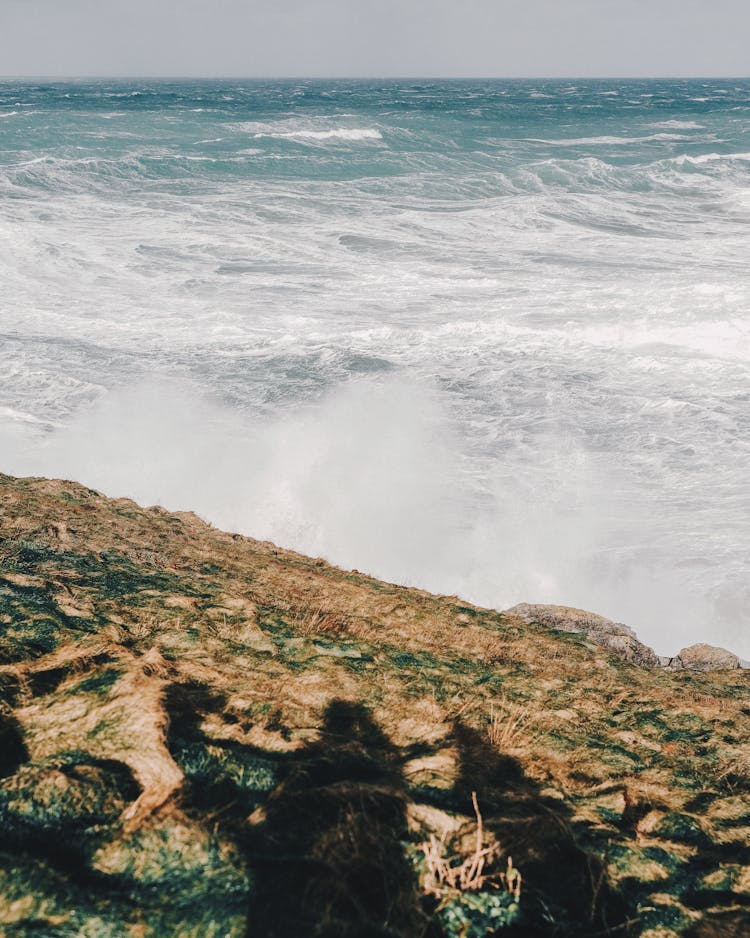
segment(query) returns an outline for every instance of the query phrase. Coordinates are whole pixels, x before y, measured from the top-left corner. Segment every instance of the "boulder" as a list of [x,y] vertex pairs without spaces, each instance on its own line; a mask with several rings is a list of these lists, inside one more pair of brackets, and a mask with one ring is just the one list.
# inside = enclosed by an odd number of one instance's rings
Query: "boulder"
[[532,604],[523,603],[506,610],[505,614],[517,616],[528,622],[535,622],[558,630],[583,634],[590,640],[623,659],[643,667],[652,669],[661,667],[662,663],[653,650],[638,640],[633,631],[626,625],[609,620],[602,616],[576,608],[556,605]]
[[737,669],[742,666],[738,656],[725,649],[707,644],[699,643],[681,650],[670,662],[669,667],[674,670],[683,669],[698,671],[713,671],[731,669]]

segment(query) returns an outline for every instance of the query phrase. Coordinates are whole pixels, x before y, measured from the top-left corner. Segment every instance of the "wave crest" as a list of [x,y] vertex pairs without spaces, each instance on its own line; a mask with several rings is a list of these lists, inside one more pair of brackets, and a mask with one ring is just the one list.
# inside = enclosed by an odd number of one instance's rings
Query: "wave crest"
[[268,132],[259,132],[254,135],[256,139],[263,138],[269,138],[319,141],[334,140],[353,141],[382,140],[382,132],[372,128],[337,128],[329,130],[299,130]]

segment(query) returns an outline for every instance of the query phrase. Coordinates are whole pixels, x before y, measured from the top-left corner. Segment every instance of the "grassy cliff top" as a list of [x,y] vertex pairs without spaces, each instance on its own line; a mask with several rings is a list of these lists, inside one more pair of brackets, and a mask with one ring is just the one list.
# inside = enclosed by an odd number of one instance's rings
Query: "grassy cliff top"
[[642,669],[573,634],[427,592],[395,586],[254,540],[218,531],[194,516],[107,498],[75,483],[0,477],[0,934],[59,936],[402,936],[564,935],[721,936],[750,935],[750,672],[737,670],[703,674]]

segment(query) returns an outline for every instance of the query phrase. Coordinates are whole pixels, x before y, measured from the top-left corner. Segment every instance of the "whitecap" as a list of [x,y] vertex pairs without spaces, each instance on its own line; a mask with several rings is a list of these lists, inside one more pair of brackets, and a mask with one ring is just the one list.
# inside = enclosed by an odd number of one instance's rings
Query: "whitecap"
[[685,163],[689,163],[698,165],[725,160],[732,161],[750,161],[750,152],[739,152],[722,154],[718,153],[713,153],[694,155],[681,154],[673,158],[673,161],[681,165]]
[[6,406],[0,406],[0,419],[22,424],[29,424],[39,426],[47,426],[47,422],[30,413]]
[[694,121],[666,120],[665,121],[657,122],[647,125],[654,129],[663,128],[682,130],[702,129],[706,126]]
[[528,142],[540,143],[564,147],[574,147],[596,145],[619,146],[656,141],[674,141],[692,139],[691,137],[681,134],[660,133],[643,136],[633,137],[602,136],[575,138],[548,139],[538,138],[527,138]]
[[301,130],[270,132],[261,132],[254,135],[256,139],[263,138],[310,140],[315,141],[336,140],[353,141],[382,140],[382,135],[380,131],[371,128],[359,129],[338,128],[329,130]]

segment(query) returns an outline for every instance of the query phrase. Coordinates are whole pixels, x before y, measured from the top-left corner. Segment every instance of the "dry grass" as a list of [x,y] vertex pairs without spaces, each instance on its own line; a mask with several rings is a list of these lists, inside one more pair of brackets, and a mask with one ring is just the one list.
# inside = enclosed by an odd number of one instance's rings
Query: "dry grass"
[[427,871],[424,880],[424,889],[427,894],[435,896],[442,900],[449,900],[462,893],[493,889],[502,889],[514,896],[517,901],[520,897],[522,878],[520,872],[513,867],[512,858],[508,856],[504,872],[493,868],[503,853],[501,845],[486,840],[483,825],[483,821],[475,792],[472,792],[472,801],[476,818],[472,851],[463,854],[455,845],[455,837],[451,838],[448,832],[443,832],[439,838],[434,835],[420,845],[425,861]]
[[508,751],[531,745],[539,735],[538,731],[533,730],[536,718],[536,710],[530,702],[522,703],[515,702],[503,697],[498,701],[492,703],[487,731],[488,737],[492,745],[501,751]]
[[746,790],[750,790],[750,754],[744,753],[730,756],[722,760],[718,768],[716,776],[716,782],[725,789],[732,792]]
[[[176,722],[167,694],[177,686],[199,688],[188,753],[202,772],[213,772],[216,752],[231,770],[218,787],[244,775],[244,760],[254,752],[280,764],[295,762],[320,738],[322,716],[333,698],[362,703],[386,740],[373,757],[420,789],[444,792],[451,815],[459,818],[473,786],[499,826],[496,804],[504,803],[503,779],[526,787],[531,811],[545,811],[556,797],[561,817],[617,844],[622,865],[641,904],[648,907],[652,889],[631,852],[637,832],[672,854],[675,870],[685,859],[657,828],[645,830],[665,812],[685,812],[697,792],[707,799],[707,833],[714,843],[737,836],[735,828],[713,823],[747,791],[748,765],[742,754],[748,737],[747,672],[705,675],[640,671],[576,640],[455,599],[385,584],[246,538],[221,533],[190,516],[144,510],[127,501],[114,502],[67,483],[31,482],[0,478],[0,584],[2,705],[17,721],[33,767],[72,751],[126,763],[142,794],[130,793],[129,821],[141,831],[178,815],[193,787],[203,793],[203,775],[194,783],[183,752],[173,744]],[[413,833],[412,847],[432,833],[422,846],[432,895],[494,887],[515,894],[521,884],[499,847],[486,833],[476,804],[476,825],[444,834],[429,825]],[[504,848],[523,862],[526,902],[549,887],[537,887],[526,841],[533,837],[521,822],[497,829]],[[458,726],[481,741],[476,758],[459,739]],[[66,539],[49,534],[50,520],[65,525]],[[681,873],[668,883],[662,883],[679,895]],[[604,892],[597,866],[591,889]]]
[[367,625],[351,616],[343,615],[339,612],[329,610],[324,607],[314,608],[302,607],[293,611],[290,617],[290,623],[300,634],[308,636],[319,635],[333,635],[340,636],[348,634],[362,637],[363,628]]

